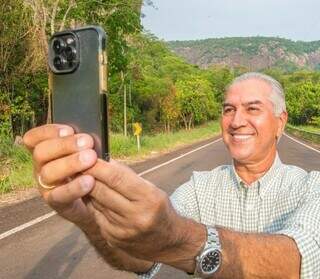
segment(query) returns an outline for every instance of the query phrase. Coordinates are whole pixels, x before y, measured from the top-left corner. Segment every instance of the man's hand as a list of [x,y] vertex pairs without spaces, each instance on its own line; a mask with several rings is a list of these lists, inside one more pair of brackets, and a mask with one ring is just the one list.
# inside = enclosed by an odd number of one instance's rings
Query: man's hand
[[42,196],[47,203],[63,217],[83,228],[91,226],[94,221],[82,199],[86,195],[91,191],[94,185],[94,178],[89,175],[83,175],[82,172],[91,167],[96,163],[97,157],[96,153],[92,150],[93,146],[93,140],[89,135],[83,134],[79,134],[75,135],[73,129],[68,126],[52,124],[54,125],[46,125],[35,128],[27,132],[22,140],[33,156],[34,174],[37,182],[40,176],[43,184],[57,186],[51,190],[47,190],[41,187],[39,187]]
[[108,246],[107,243],[108,239],[104,238],[100,233],[100,229],[94,219],[88,208],[90,205],[90,199],[84,199],[93,188],[95,183],[94,178],[87,174],[85,175],[81,173],[96,164],[97,156],[93,149],[93,139],[88,134],[74,134],[73,128],[62,125],[45,125],[31,130],[26,133],[23,140],[25,145],[33,155],[34,172],[36,180],[39,182],[39,176],[43,184],[57,186],[50,190],[39,187],[40,193],[49,206],[56,210],[59,215],[74,223],[85,232],[89,240],[108,264],[118,269],[129,271],[140,272],[146,271],[152,266],[153,262],[139,260],[129,255],[125,252],[119,249]]
[[107,162],[98,160],[95,166],[86,172],[96,178],[96,185],[90,194],[92,202],[90,209],[94,215],[96,221],[99,225],[102,234],[111,246],[118,247],[137,258],[165,263],[187,271],[194,271],[194,258],[200,250],[206,238],[206,232],[204,226],[182,217],[175,212],[166,193],[161,190],[149,182],[140,177],[127,167],[115,161]]

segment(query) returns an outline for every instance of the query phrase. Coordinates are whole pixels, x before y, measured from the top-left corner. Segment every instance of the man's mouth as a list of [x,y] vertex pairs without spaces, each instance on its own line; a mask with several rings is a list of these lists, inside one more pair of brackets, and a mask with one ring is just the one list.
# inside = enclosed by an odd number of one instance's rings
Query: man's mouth
[[252,138],[253,136],[253,134],[233,134],[231,133],[232,138],[236,141],[238,141],[243,142],[248,140]]

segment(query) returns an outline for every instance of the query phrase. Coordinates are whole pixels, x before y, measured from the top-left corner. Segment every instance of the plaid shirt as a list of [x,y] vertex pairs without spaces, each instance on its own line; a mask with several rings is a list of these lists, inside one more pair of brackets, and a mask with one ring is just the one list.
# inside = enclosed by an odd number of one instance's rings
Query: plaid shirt
[[[193,173],[191,180],[181,186],[172,194],[171,199],[173,205],[180,214],[207,225],[216,225],[231,229],[239,232],[256,233],[283,234],[294,239],[301,255],[301,271],[300,278],[304,279],[309,278],[320,279],[320,172],[307,172],[297,167],[283,164],[277,156],[270,170],[261,178],[247,187],[235,171],[232,165],[220,166],[211,171]],[[159,270],[161,265],[157,263],[150,271],[139,278],[144,279],[152,278]]]

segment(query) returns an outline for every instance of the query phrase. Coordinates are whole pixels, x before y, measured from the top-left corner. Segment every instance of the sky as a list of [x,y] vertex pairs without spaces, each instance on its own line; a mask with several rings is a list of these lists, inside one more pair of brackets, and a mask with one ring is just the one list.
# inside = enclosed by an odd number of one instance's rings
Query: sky
[[155,8],[148,6],[144,6],[143,13],[146,16],[142,19],[143,27],[159,38],[167,41],[172,40],[192,40],[209,38],[232,37],[257,36],[272,36],[296,40],[309,41],[320,40],[320,0],[153,0]]

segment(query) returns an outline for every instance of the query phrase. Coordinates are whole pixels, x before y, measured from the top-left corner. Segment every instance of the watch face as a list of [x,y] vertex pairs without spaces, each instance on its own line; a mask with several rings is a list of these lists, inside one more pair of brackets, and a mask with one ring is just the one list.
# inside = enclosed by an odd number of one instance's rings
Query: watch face
[[218,268],[220,264],[221,259],[220,252],[217,250],[211,250],[202,258],[201,263],[201,268],[204,273],[211,273],[215,272]]

